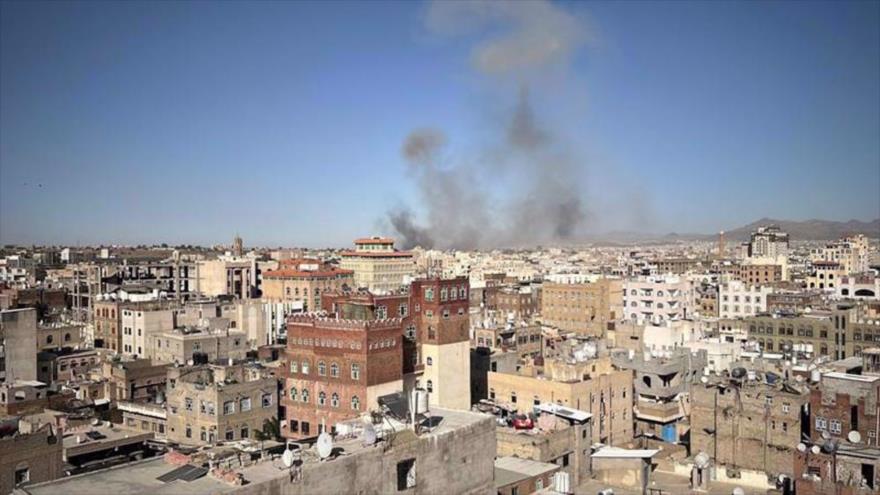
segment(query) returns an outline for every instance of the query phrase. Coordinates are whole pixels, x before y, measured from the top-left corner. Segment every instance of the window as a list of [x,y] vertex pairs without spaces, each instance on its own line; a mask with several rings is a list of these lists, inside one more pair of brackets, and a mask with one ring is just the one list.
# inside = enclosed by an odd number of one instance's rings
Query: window
[[790,404],[788,403],[783,403],[782,408],[783,413],[789,413],[790,411]]
[[335,408],[339,408],[339,396],[338,394],[334,392],[331,396],[331,406]]
[[224,402],[224,415],[228,415],[236,413],[235,412],[235,402],[233,401],[228,401]]
[[489,399],[494,400],[496,397],[495,391],[492,387],[489,391]]
[[301,428],[303,435],[307,435],[306,436],[310,434],[310,423],[308,422],[302,422],[301,424]]
[[766,396],[765,399],[765,404],[768,406],[772,406],[773,402],[773,398],[770,396]]
[[290,364],[290,372],[293,373],[297,373],[298,371],[298,362],[296,361],[291,361]]
[[202,426],[200,433],[200,440],[203,441],[207,441],[207,432],[205,428],[203,427]]
[[272,406],[274,401],[273,400],[273,394],[271,393],[263,393],[261,399],[263,409],[264,408],[268,408]]
[[309,362],[307,361],[303,361],[301,364],[301,372],[304,374],[309,374]]
[[359,380],[360,376],[360,365],[356,363],[355,363],[351,365],[351,378],[354,380]]
[[297,390],[295,387],[291,387],[290,392],[290,396],[291,400],[297,400],[298,394],[297,395]]
[[826,419],[821,417],[817,417],[815,421],[815,429],[821,431],[825,430],[827,427],[827,423]]
[[442,313],[442,317],[445,319],[449,319],[450,315],[450,311],[448,309],[444,309]]
[[230,441],[234,440],[234,431],[231,427],[227,427],[227,429],[225,432],[225,440]]
[[242,427],[240,432],[241,436],[241,439],[245,439],[249,438],[249,430],[247,426],[243,426],[245,427]]
[[434,297],[434,292],[433,288],[425,288],[425,300],[428,301],[433,301]]
[[403,491],[416,486],[415,459],[409,459],[397,463],[397,487],[398,491]]
[[840,434],[842,429],[840,421],[833,418],[830,422],[830,432]]
[[339,374],[339,368],[338,364],[334,362],[335,363],[331,363],[330,369],[330,373],[331,377],[338,378]]
[[533,404],[536,406],[540,405],[541,402],[539,396],[537,395],[536,394],[533,398]]
[[319,361],[318,366],[318,374],[321,376],[326,376],[326,363],[322,361]]
[[358,397],[359,396],[353,396],[351,400],[351,409],[355,410],[359,410],[360,408],[360,401]]
[[426,359],[426,363],[428,366],[432,366],[433,364],[433,362],[432,357],[427,357]]
[[30,481],[29,468],[25,467],[24,468],[16,469],[15,472],[15,485],[19,485]]
[[516,392],[511,392],[510,398],[510,402],[514,404],[517,403],[517,397]]
[[192,429],[191,425],[186,425],[185,432],[185,434],[186,438],[192,438]]
[[193,411],[193,399],[189,398],[185,398],[185,410],[189,411]]
[[318,400],[318,405],[322,406],[326,405],[326,395],[323,391],[319,393]]
[[407,304],[400,304],[399,307],[399,316],[401,317],[405,317],[407,316],[408,308]]
[[304,388],[302,391],[302,402],[307,403],[309,402],[309,390]]
[[64,337],[64,341],[67,342],[69,342],[71,340],[71,336],[70,333],[65,333]]
[[433,384],[432,380],[427,380],[426,384],[426,388],[427,392],[432,393],[433,391]]

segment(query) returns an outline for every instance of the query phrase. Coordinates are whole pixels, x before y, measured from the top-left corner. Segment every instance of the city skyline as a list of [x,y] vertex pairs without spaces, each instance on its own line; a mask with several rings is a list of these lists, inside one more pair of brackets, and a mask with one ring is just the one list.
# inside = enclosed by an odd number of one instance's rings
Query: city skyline
[[[95,244],[211,244],[225,242],[235,230],[252,245],[348,246],[350,239],[375,232],[399,236],[389,223],[388,213],[407,209],[420,226],[431,224],[420,177],[400,152],[408,136],[423,129],[441,129],[445,146],[438,171],[460,171],[482,187],[463,191],[485,203],[486,224],[511,222],[502,232],[520,228],[523,216],[505,216],[525,196],[545,159],[529,156],[520,166],[499,158],[499,139],[521,113],[523,88],[528,87],[527,111],[537,130],[565,153],[563,192],[579,203],[578,228],[562,237],[572,242],[610,231],[711,233],[748,224],[760,218],[872,221],[880,216],[880,95],[877,3],[747,4],[545,3],[532,12],[481,4],[465,14],[430,3],[279,3],[249,9],[240,4],[4,3],[0,52],[0,243]],[[529,67],[493,65],[485,50],[520,38],[534,43],[531,21],[554,27],[564,49]],[[500,162],[516,171],[495,182]],[[551,182],[537,189],[554,195],[559,185]],[[558,240],[556,231],[534,242]]]

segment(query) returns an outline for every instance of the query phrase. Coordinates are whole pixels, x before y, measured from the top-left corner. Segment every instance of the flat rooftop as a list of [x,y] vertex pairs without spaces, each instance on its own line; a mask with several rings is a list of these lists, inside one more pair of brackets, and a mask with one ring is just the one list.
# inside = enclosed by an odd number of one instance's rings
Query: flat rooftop
[[495,459],[495,485],[497,489],[527,479],[557,470],[559,466],[555,464],[508,456]]
[[[22,492],[33,495],[92,495],[96,493],[139,494],[157,494],[161,495],[205,493],[216,494],[232,492],[241,488],[217,480],[208,475],[189,482],[181,480],[164,483],[157,478],[178,468],[165,462],[163,457],[143,461],[121,465],[108,469],[25,487]],[[419,436],[418,440],[441,436],[459,429],[492,419],[489,415],[469,412],[440,409],[431,409],[431,417],[440,421],[432,430]],[[247,484],[259,483],[282,477],[289,477],[289,470],[283,466],[280,457],[240,469]],[[345,457],[384,447],[383,441],[371,446],[364,446],[358,437],[334,441],[334,447],[342,449]],[[319,461],[315,447],[303,450],[303,473],[314,470],[331,461]],[[407,441],[398,437],[393,442]],[[412,434],[412,441],[417,438]]]
[[830,372],[822,374],[822,378],[828,378],[844,380],[855,381],[866,383],[872,383],[878,380],[880,380],[880,376],[857,375],[840,372]]

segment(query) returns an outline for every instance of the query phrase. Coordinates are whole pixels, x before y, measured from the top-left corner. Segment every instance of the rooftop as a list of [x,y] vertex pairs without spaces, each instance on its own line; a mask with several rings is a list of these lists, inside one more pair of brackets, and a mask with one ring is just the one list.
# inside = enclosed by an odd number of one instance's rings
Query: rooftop
[[555,470],[560,467],[555,464],[508,456],[506,457],[500,457],[495,460],[495,487],[503,487],[530,478],[538,476]]

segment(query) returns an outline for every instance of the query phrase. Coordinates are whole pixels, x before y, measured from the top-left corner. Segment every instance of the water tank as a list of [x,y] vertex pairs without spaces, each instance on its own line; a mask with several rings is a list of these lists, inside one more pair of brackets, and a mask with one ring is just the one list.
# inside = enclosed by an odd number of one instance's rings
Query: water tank
[[811,382],[816,383],[818,383],[821,379],[821,372],[817,369],[813,369],[811,372],[810,379],[811,377]]
[[569,473],[563,472],[556,472],[554,479],[554,488],[556,492],[564,494],[571,493],[571,487],[570,482]]
[[426,390],[422,389],[416,389],[414,392],[414,405],[416,414],[424,414],[428,412],[429,408],[429,394]]

